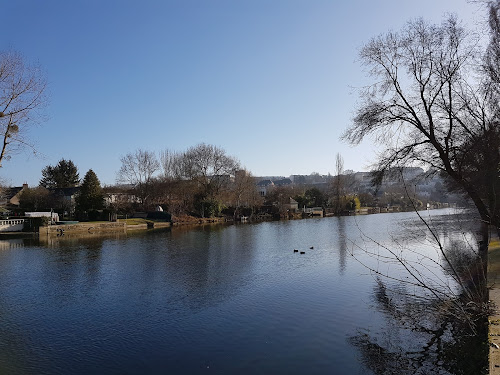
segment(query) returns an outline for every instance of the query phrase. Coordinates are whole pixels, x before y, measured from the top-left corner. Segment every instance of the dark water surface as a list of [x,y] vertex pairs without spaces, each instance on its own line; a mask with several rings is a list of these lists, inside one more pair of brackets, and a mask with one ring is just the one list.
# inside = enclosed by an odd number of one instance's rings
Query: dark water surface
[[[174,228],[170,231],[152,232],[119,237],[83,238],[56,238],[47,244],[18,239],[0,241],[0,373],[17,374],[140,374],[144,373],[195,374],[349,374],[370,373],[350,338],[360,332],[389,332],[393,340],[407,341],[406,333],[387,327],[388,319],[374,301],[375,278],[357,261],[365,255],[352,243],[359,243],[361,231],[380,243],[388,243],[391,233],[410,243],[421,243],[425,236],[413,240],[398,224],[414,222],[415,213],[401,213],[227,226],[215,226],[190,229]],[[431,213],[436,217],[452,211],[438,210]],[[305,251],[303,255],[293,253],[294,249]]]

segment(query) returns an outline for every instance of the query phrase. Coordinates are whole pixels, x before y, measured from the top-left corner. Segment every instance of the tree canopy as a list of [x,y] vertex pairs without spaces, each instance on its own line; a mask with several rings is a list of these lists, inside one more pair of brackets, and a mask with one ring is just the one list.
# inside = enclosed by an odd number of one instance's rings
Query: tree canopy
[[40,186],[47,188],[61,188],[76,187],[80,182],[79,174],[76,166],[71,160],[61,159],[56,166],[46,166],[42,171],[42,178],[39,183]]
[[19,53],[12,51],[0,52],[0,136],[1,140],[0,151],[0,167],[2,166],[2,162],[10,157],[12,153],[21,148],[26,147],[30,148],[35,151],[34,147],[26,137],[26,131],[29,126],[35,124],[43,119],[41,110],[47,102],[45,91],[47,83],[42,71],[39,67],[27,64],[23,58]]
[[476,36],[462,27],[459,21],[453,16],[449,16],[439,25],[430,24],[421,19],[411,21],[399,32],[390,32],[372,39],[361,50],[360,57],[373,81],[372,85],[360,90],[361,102],[356,111],[352,124],[344,134],[344,139],[356,145],[368,136],[374,136],[385,148],[376,166],[378,182],[387,171],[403,166],[417,165],[445,174],[455,181],[474,203],[483,221],[499,225],[500,205],[495,201],[500,192],[498,183],[499,141],[498,119],[499,111],[498,96],[493,88],[491,75],[482,70],[484,59],[478,62],[478,57],[484,57],[486,52],[479,50]]
[[56,203],[54,198],[46,188],[40,186],[33,188],[27,188],[23,190],[20,196],[19,201],[19,206],[22,210],[27,211],[38,211],[49,210],[54,207],[55,207]]
[[149,197],[154,174],[159,170],[160,166],[159,162],[154,152],[138,149],[133,153],[129,153],[121,158],[122,165],[118,173],[117,178],[117,182],[128,183],[133,185],[136,194],[143,204],[144,205]]
[[94,171],[91,168],[85,175],[82,183],[80,189],[78,196],[76,198],[76,210],[79,212],[87,212],[91,210],[95,210],[102,209],[104,202],[103,197],[103,192],[98,178]]
[[[220,147],[203,143],[197,145],[189,148],[183,152],[174,152],[167,150],[161,154],[161,165],[163,169],[163,178],[170,180],[183,181],[183,189],[188,189],[192,192],[194,209],[200,216],[217,216],[222,208],[221,200],[223,195],[229,193],[232,179],[241,168],[238,160],[231,156],[227,155],[226,151]],[[249,185],[249,181],[252,181],[252,191],[255,191],[255,187],[251,178],[242,173],[236,179],[236,185],[239,185],[237,196],[235,202],[241,201],[243,192]]]

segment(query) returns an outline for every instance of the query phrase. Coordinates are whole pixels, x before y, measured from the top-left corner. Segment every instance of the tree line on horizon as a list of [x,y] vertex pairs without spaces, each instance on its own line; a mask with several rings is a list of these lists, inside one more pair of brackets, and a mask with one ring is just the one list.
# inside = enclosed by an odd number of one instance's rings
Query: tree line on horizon
[[[251,216],[255,214],[268,214],[274,217],[294,217],[295,212],[290,208],[291,198],[296,202],[298,208],[319,207],[337,215],[354,211],[362,207],[387,206],[397,206],[404,210],[426,207],[416,196],[406,198],[401,185],[385,186],[382,194],[371,191],[360,191],[352,174],[343,172],[343,159],[339,153],[336,158],[336,174],[321,188],[305,183],[291,185],[275,186],[267,190],[265,196],[261,196],[257,188],[257,179],[248,171],[242,167],[237,159],[228,155],[223,148],[201,143],[182,152],[163,151],[158,156],[153,152],[138,149],[121,157],[122,166],[117,174],[117,185],[102,187],[94,171],[90,169],[81,181],[75,164],[70,160],[62,159],[54,166],[46,166],[42,171],[42,176],[38,187],[24,189],[20,199],[20,210],[31,211],[54,209],[62,215],[83,220],[93,220],[115,214],[129,215],[138,212],[153,211],[159,207],[175,216],[216,217],[224,216],[236,219],[241,216]],[[74,208],[64,196],[68,193],[76,196]],[[109,199],[105,205],[105,195]]]

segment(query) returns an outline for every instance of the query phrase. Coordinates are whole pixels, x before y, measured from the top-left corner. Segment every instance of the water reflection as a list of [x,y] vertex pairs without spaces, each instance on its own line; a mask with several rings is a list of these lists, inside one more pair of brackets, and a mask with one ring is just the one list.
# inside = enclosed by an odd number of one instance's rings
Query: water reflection
[[488,369],[487,318],[483,317],[475,323],[475,331],[471,333],[471,328],[468,324],[445,313],[436,300],[424,300],[412,298],[408,291],[400,290],[396,293],[388,289],[383,281],[378,279],[374,289],[373,297],[379,309],[385,313],[386,319],[385,330],[381,332],[360,332],[349,340],[360,352],[362,362],[375,374],[385,375],[400,374],[466,374],[471,375],[486,374]]
[[26,241],[23,239],[11,239],[9,240],[0,240],[0,251],[2,250],[6,250],[16,248],[20,248],[25,246],[24,242]]
[[[429,227],[420,220],[408,219],[404,221],[404,230],[394,234],[391,243],[381,246],[385,252],[366,252],[387,268],[394,267],[391,271],[386,273],[371,271],[377,275],[372,297],[376,307],[387,318],[383,330],[361,331],[349,340],[361,353],[362,361],[374,374],[482,374],[487,372],[488,365],[487,324],[487,296],[485,267],[479,254],[477,244],[474,240],[474,226],[459,217],[434,216],[428,221]],[[399,268],[400,272],[394,272],[394,268]],[[391,250],[398,247],[402,250]]]
[[339,262],[339,270],[342,275],[346,269],[346,258],[348,253],[347,250],[346,226],[346,217],[338,217],[338,240]]
[[[285,373],[350,374],[379,371],[367,362],[359,361],[358,353],[347,340],[359,329],[362,334],[352,340],[362,352],[385,349],[385,364],[395,360],[396,347],[404,348],[405,341],[415,342],[415,336],[403,326],[410,321],[402,319],[388,329],[388,316],[397,315],[399,310],[389,308],[394,299],[389,288],[378,283],[349,254],[351,244],[359,240],[361,230],[382,242],[388,237],[386,228],[394,228],[394,223],[405,220],[407,213],[356,218],[346,217],[228,226],[219,225],[114,235],[54,238],[44,242],[13,242],[0,252],[0,372],[41,373],[197,373],[211,371],[221,374]],[[384,339],[374,333],[384,331]],[[375,306],[367,305],[371,297]],[[306,254],[294,253],[298,248]]]

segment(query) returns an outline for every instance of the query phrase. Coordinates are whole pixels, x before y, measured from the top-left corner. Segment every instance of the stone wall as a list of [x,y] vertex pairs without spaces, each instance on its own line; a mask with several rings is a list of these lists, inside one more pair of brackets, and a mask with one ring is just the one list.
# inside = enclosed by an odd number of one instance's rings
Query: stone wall
[[54,236],[61,235],[61,233],[67,234],[74,233],[84,233],[107,232],[116,232],[120,231],[124,232],[128,229],[126,223],[122,222],[112,222],[108,223],[84,223],[61,225],[53,225],[45,227],[40,227],[39,234],[40,232],[40,236]]

